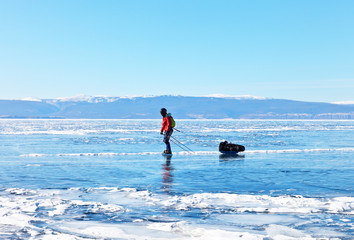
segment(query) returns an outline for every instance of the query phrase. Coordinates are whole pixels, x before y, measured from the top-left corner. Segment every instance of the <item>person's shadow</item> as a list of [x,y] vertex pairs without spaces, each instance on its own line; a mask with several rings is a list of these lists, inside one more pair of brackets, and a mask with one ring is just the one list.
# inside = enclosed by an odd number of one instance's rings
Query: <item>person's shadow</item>
[[170,194],[173,183],[173,168],[171,165],[171,160],[172,156],[165,156],[166,161],[163,165],[162,163],[162,191],[168,193],[166,194]]

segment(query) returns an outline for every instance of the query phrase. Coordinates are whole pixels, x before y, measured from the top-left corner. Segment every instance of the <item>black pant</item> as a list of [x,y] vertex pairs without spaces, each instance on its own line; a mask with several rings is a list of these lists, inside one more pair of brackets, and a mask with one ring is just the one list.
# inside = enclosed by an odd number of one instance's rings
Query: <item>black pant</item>
[[171,152],[171,148],[170,143],[169,141],[171,136],[173,132],[173,131],[172,127],[171,129],[166,132],[165,132],[163,141],[166,145],[166,150],[170,152]]

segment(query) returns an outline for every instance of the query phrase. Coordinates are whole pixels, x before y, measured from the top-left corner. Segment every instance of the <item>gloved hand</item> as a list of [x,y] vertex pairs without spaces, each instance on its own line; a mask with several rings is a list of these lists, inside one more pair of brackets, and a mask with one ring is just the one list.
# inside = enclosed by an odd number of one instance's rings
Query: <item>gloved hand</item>
[[163,135],[163,132],[161,130],[160,134]]

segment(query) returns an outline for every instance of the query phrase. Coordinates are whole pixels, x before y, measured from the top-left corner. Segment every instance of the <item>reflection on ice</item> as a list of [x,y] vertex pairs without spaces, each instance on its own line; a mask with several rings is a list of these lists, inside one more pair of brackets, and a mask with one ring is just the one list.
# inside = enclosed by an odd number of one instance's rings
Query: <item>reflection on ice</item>
[[245,157],[245,155],[243,154],[220,154],[219,157],[220,160],[243,160]]
[[164,156],[164,157],[166,161],[163,165],[162,163],[162,191],[167,192],[165,193],[170,193],[173,181],[173,165],[172,167],[171,162],[172,156]]

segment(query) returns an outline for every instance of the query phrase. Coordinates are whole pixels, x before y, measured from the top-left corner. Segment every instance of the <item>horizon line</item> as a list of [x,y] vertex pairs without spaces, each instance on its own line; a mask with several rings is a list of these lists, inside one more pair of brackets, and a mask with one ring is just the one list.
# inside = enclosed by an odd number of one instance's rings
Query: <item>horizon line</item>
[[18,98],[0,99],[0,100],[17,101],[24,101],[41,102],[46,100],[50,100],[66,102],[74,101],[77,102],[82,102],[89,101],[95,98],[101,98],[113,101],[111,100],[120,99],[148,98],[160,97],[164,96],[169,97],[185,97],[216,98],[231,99],[240,100],[244,99],[255,100],[285,100],[305,102],[327,103],[331,104],[344,105],[354,105],[354,100],[329,102],[321,101],[298,100],[281,98],[275,98],[259,96],[249,94],[239,95],[233,95],[214,93],[215,94],[199,95],[191,95],[171,94],[155,95],[151,94],[141,95],[123,95],[119,96],[119,95],[115,96],[105,95],[94,95],[78,94],[73,96],[67,97],[45,98],[40,98],[31,96],[31,97]]

